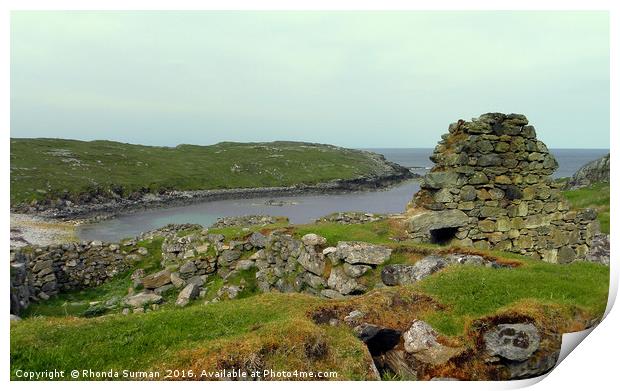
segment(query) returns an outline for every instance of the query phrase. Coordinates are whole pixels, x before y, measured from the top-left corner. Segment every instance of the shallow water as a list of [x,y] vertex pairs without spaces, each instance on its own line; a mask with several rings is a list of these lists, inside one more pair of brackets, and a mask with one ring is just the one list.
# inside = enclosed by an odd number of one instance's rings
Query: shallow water
[[[138,212],[93,224],[83,225],[78,228],[79,239],[92,240],[117,241],[171,223],[195,223],[208,226],[215,222],[219,217],[258,214],[289,217],[290,222],[294,224],[308,223],[328,214],[341,211],[360,211],[378,213],[401,213],[419,187],[418,181],[406,181],[389,189],[329,195],[313,195],[210,201],[184,206]],[[269,200],[282,201],[286,204],[282,206],[267,205]]]
[[[334,212],[345,211],[357,211],[377,213],[401,213],[419,187],[417,181],[407,181],[389,189],[331,195],[315,195],[211,201],[191,205],[138,212],[90,225],[84,225],[78,228],[79,239],[117,241],[171,223],[195,223],[208,226],[215,222],[219,217],[258,214],[281,216],[287,216],[293,224],[309,223],[318,218]],[[577,169],[586,163],[607,154],[609,150],[597,149],[555,149],[550,151],[555,155],[560,167],[554,174],[555,178],[571,176]],[[400,148],[398,149],[368,149],[383,154],[389,160],[407,167],[415,167],[415,172],[422,174],[434,164],[428,158],[433,149],[411,148]],[[287,204],[279,207],[265,204],[270,200],[283,201]]]

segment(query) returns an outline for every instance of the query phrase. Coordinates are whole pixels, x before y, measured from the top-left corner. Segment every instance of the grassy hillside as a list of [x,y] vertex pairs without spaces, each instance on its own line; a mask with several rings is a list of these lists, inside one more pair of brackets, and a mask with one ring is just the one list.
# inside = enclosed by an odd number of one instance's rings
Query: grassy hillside
[[[412,286],[376,289],[364,295],[340,300],[328,300],[302,294],[256,293],[244,298],[205,305],[200,299],[181,309],[174,307],[174,292],[158,311],[127,315],[109,313],[104,316],[89,318],[88,303],[95,300],[104,301],[116,295],[125,295],[131,284],[127,277],[131,270],[98,288],[77,293],[63,294],[52,300],[32,305],[24,320],[11,324],[11,357],[12,377],[15,369],[42,370],[51,367],[59,369],[114,369],[147,370],[184,369],[189,370],[259,367],[282,370],[338,371],[338,379],[370,379],[368,351],[348,327],[314,323],[313,317],[318,311],[330,309],[346,315],[351,309],[360,309],[369,316],[371,322],[401,329],[416,318],[425,320],[446,338],[458,345],[472,345],[470,330],[476,320],[512,312],[524,314],[563,331],[582,329],[588,320],[602,315],[607,301],[609,269],[603,265],[579,262],[566,265],[541,263],[510,253],[483,252],[517,266],[513,269],[466,266],[451,266]],[[367,241],[391,246],[395,250],[388,263],[414,263],[426,253],[443,249],[435,245],[420,246],[406,241],[396,243],[388,238],[401,235],[397,225],[381,221],[349,226],[331,223],[286,227],[296,237],[312,231],[326,237],[330,245],[342,239]],[[161,255],[161,239],[137,243],[148,248],[150,256],[134,267],[144,268],[149,272],[157,269]],[[248,229],[224,228],[210,232],[225,234],[227,240],[249,235]],[[216,290],[220,285],[214,280],[211,289]]]
[[98,189],[105,191],[113,190],[119,196],[127,196],[133,192],[144,189],[154,192],[164,189],[189,190],[281,186],[300,184],[315,184],[335,179],[348,179],[393,171],[391,167],[369,153],[327,145],[289,142],[253,143],[221,143],[209,146],[181,145],[173,148],[136,145],[107,141],[95,141],[89,142],[58,139],[11,139],[11,204],[54,198],[68,192],[70,196]]

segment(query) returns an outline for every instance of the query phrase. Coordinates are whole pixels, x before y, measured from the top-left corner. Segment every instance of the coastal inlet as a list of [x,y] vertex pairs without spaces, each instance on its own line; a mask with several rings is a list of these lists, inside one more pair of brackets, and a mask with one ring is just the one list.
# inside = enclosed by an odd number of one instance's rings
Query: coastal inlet
[[219,218],[227,216],[258,215],[287,216],[292,224],[310,223],[321,217],[337,211],[370,211],[383,214],[394,213],[401,213],[405,204],[410,200],[412,194],[419,190],[419,183],[415,180],[408,180],[392,187],[380,190],[324,195],[308,195],[273,197],[211,201],[170,208],[154,209],[136,212],[96,223],[80,225],[77,230],[78,237],[83,240],[93,240],[116,241],[172,223],[192,223],[210,227]]

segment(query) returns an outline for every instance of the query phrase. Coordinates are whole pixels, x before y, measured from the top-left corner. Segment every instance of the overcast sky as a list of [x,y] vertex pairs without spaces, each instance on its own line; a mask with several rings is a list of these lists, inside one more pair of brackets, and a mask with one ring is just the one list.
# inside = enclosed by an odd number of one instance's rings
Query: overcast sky
[[537,128],[539,138],[554,148],[609,148],[609,26],[607,12],[152,12],[132,12],[13,12],[11,23],[11,137],[53,137],[89,140],[104,139],[151,145],[210,144],[222,141],[253,141],[294,140],[327,143],[350,147],[433,147],[452,121],[494,111],[524,113]]

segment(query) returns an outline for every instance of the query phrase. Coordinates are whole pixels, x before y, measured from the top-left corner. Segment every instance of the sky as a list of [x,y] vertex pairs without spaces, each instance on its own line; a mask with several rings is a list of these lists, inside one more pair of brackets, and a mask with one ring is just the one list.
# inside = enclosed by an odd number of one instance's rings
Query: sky
[[290,12],[246,11],[232,12],[198,11],[149,12],[143,11],[105,12],[13,11],[11,17],[11,137],[49,137],[88,140],[103,139],[148,145],[211,144],[223,141],[259,141],[290,140],[326,143],[355,148],[434,147],[450,123],[489,112],[524,113],[536,128],[539,138],[552,148],[609,148],[609,21],[607,12],[473,12],[385,12]]

